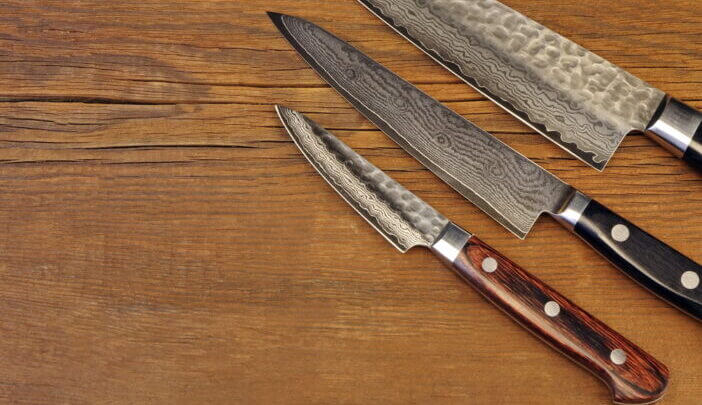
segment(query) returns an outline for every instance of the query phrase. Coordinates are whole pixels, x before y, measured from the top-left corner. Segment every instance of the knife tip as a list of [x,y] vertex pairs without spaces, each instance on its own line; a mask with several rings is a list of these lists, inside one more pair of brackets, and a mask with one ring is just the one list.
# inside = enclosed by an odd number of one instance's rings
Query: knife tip
[[283,115],[287,113],[293,112],[295,111],[291,109],[282,105],[277,104],[273,106],[278,115]]
[[274,24],[278,25],[280,24],[282,20],[283,14],[278,13],[276,12],[268,11],[266,12],[269,17],[274,23]]
[[306,117],[302,114],[290,108],[280,105],[276,104],[274,107],[277,115],[280,120],[287,129],[288,127],[288,123],[296,117],[304,120]]

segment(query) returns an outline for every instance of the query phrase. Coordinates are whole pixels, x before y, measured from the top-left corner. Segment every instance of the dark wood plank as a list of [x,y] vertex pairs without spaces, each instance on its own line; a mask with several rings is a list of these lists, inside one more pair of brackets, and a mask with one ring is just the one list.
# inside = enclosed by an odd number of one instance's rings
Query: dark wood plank
[[[291,143],[271,109],[278,102],[308,114],[440,210],[658,358],[671,369],[671,386],[663,404],[695,404],[702,396],[702,333],[698,324],[644,291],[549,219],[540,222],[526,241],[519,241],[448,188],[375,129],[318,78],[279,35],[264,13],[267,9],[306,17],[328,28],[495,135],[697,261],[701,256],[702,177],[640,135],[629,137],[604,174],[594,172],[507,115],[438,66],[353,1],[96,1],[8,1],[0,9],[0,258],[0,403],[525,403],[554,404],[607,403],[610,395],[600,382],[528,334],[447,271],[426,250],[397,254],[320,179]],[[660,4],[636,0],[609,2],[504,0],[509,5],[559,31],[694,106],[702,109],[702,16],[698,1],[673,0]]]

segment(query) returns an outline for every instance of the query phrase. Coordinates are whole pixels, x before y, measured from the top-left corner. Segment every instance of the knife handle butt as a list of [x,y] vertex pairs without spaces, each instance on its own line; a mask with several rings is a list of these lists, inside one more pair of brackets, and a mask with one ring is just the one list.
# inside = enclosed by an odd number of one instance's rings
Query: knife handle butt
[[597,202],[593,200],[589,204],[578,221],[573,231],[597,251],[638,283],[698,320],[702,320],[702,267],[690,259]]
[[641,404],[655,402],[663,396],[668,382],[668,369],[661,363],[603,323],[475,237],[471,237],[453,263],[453,268],[460,276],[494,304],[531,332],[606,382],[613,395],[614,402],[625,404]]

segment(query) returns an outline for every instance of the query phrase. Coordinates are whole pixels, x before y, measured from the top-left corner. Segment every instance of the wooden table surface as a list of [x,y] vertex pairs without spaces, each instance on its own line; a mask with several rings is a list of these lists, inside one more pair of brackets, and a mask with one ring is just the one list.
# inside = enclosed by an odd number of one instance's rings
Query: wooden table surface
[[[518,240],[423,168],[357,113],[303,62],[265,16],[266,9],[302,16],[328,28],[562,178],[595,197],[697,261],[702,261],[702,177],[641,135],[629,136],[604,173],[598,174],[512,118],[406,42],[353,0],[234,0],[192,1],[8,0],[0,11],[0,403],[68,403],[455,404],[608,404],[611,397],[601,382],[527,333],[447,271],[428,251],[418,249],[401,256],[332,191],[300,154],[282,128],[271,106],[280,102],[308,114],[427,201],[666,363],[673,373],[665,404],[702,404],[702,331],[700,324],[646,292],[550,219],[543,218],[525,241]],[[506,0],[507,4],[567,36],[696,107],[702,109],[702,7],[698,1]]]

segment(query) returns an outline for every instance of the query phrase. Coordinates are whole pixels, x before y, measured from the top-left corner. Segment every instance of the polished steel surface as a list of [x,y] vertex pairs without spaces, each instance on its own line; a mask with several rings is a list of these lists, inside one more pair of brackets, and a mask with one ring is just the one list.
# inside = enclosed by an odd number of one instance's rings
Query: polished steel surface
[[693,271],[686,271],[681,277],[681,283],[685,289],[693,290],[700,286],[700,275]]
[[481,266],[482,270],[488,273],[493,273],[498,270],[499,265],[498,261],[495,258],[491,257],[487,257],[482,261]]
[[431,248],[443,261],[450,265],[452,265],[472,235],[455,224],[449,223],[438,239],[434,243]]
[[662,145],[672,153],[678,157],[682,157],[690,145],[697,130],[702,123],[702,114],[691,107],[671,97],[666,103],[666,105],[661,114],[650,126],[646,132],[647,135]]
[[495,0],[358,0],[381,19],[448,69],[518,118],[575,156],[599,170],[603,169],[625,136],[632,131],[644,131],[664,98],[665,94],[615,65],[512,9]]
[[578,191],[576,191],[571,198],[559,212],[552,216],[566,228],[572,231],[575,227],[592,200],[591,198]]
[[273,14],[272,18],[283,34],[317,72],[345,97],[362,113],[407,151],[460,193],[519,237],[524,238],[543,211],[556,214],[574,192],[572,188],[528,159],[369,58],[347,43],[309,22],[294,17]]
[[544,312],[550,317],[555,317],[559,315],[561,311],[561,307],[560,306],[557,302],[553,301],[550,301],[545,304],[544,308]]
[[614,349],[610,354],[610,358],[613,363],[617,365],[622,365],[626,362],[627,358],[627,356],[626,352],[621,349]]
[[629,227],[623,224],[617,224],[612,228],[611,232],[612,239],[616,241],[621,243],[625,242],[630,238],[631,234]]
[[450,222],[430,206],[370,163],[330,133],[303,115],[287,108],[276,106],[279,116],[288,132],[304,155],[330,185],[361,215],[389,241],[398,249],[403,252],[415,246],[431,247]]

